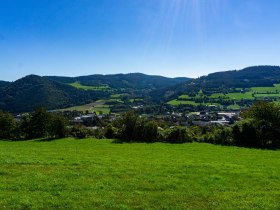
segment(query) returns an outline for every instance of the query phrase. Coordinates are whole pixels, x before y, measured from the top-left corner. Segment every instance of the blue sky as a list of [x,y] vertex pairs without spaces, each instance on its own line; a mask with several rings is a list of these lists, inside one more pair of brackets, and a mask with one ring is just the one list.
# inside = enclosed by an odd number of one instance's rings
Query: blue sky
[[280,65],[280,0],[133,0],[0,0],[0,69],[1,75],[0,80],[7,80],[12,81],[29,74],[74,76],[96,74],[108,74],[138,72],[155,75],[196,77],[219,71],[238,69],[253,65]]

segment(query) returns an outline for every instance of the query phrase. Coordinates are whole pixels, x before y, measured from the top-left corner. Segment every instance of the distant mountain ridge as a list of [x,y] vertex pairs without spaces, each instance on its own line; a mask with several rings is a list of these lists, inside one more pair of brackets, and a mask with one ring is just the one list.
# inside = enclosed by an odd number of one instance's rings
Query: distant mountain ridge
[[[181,83],[172,87],[168,87],[163,90],[156,90],[151,93],[152,98],[153,98],[157,101],[168,100],[176,98],[180,95],[188,93],[195,95],[199,90],[203,90],[205,93],[209,93],[220,92],[226,91],[231,88],[239,88],[262,87],[273,86],[273,84],[280,83],[280,66],[251,66],[253,67],[248,67],[241,70],[235,70],[220,72],[212,73],[206,76],[202,76],[202,77]],[[161,97],[157,97],[159,94]]]
[[8,86],[10,83],[11,82],[1,81],[0,82],[0,88],[2,88]]
[[80,90],[73,87],[69,85],[50,80],[49,79],[34,75],[30,75],[11,83],[3,88],[0,92],[0,109],[1,109],[13,112],[22,112],[29,111],[33,110],[36,106],[43,106],[49,109],[56,109],[56,108],[74,105],[85,102],[90,99],[94,100],[105,95],[101,92],[93,93],[89,91]]
[[141,73],[131,73],[127,74],[122,74],[102,75],[98,74],[85,76],[73,77],[67,77],[49,76],[45,77],[59,82],[66,83],[80,82],[82,85],[91,86],[102,85],[106,84],[112,88],[121,88],[152,89],[161,88],[174,85],[190,80],[190,78],[181,77],[175,78],[169,78],[161,76],[150,75],[146,75]]
[[[201,90],[207,95],[218,92],[229,92],[231,88],[244,88],[270,86],[274,84],[280,83],[280,66],[255,66],[239,70],[212,73],[206,76],[203,76],[197,79],[181,78],[168,78],[160,76],[152,76],[139,73],[107,75],[94,75],[75,77],[43,76],[30,75],[13,82],[8,82],[0,81],[0,109],[16,113],[30,111],[39,106],[44,106],[48,109],[56,109],[79,105],[106,98],[113,94],[119,94],[126,93],[135,97],[146,98],[150,98],[153,102],[160,103],[175,99],[182,94],[195,95]],[[77,83],[82,86],[88,87],[95,86],[109,86],[104,90],[86,89],[75,87],[72,83]]]
[[79,89],[71,86],[71,83],[76,82],[89,86],[107,85],[112,88],[129,90],[132,92],[141,90],[143,93],[149,91],[174,85],[188,80],[188,78],[179,78],[175,79],[158,76],[151,76],[137,73],[135,74],[102,75],[95,75],[76,77],[65,77],[45,76],[43,77],[35,75],[29,75],[14,82],[0,82],[0,109],[16,113],[31,111],[38,106],[43,106],[49,109],[55,109],[84,104],[100,99],[108,97],[111,93],[107,91],[96,91]]

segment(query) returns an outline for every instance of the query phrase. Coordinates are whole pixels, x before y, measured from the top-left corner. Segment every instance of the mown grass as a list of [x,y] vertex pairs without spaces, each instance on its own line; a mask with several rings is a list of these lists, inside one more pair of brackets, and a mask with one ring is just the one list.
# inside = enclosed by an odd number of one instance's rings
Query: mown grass
[[280,151],[273,151],[217,146],[206,144],[196,144],[173,145],[160,143],[152,144],[113,144],[108,140],[96,140],[92,139],[84,140],[65,139],[53,141],[0,142],[0,209],[280,209]]

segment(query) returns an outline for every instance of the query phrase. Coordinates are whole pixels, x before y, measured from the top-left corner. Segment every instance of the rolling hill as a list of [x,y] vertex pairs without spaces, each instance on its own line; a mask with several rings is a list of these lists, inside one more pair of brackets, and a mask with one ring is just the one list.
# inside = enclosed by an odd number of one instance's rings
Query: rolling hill
[[3,88],[9,85],[10,83],[11,82],[1,81],[0,82],[0,88]]
[[[36,106],[43,106],[49,109],[55,109],[69,107],[88,103],[103,98],[108,98],[110,94],[127,92],[131,93],[136,92],[143,94],[156,89],[174,85],[182,82],[188,80],[188,78],[175,78],[175,79],[158,76],[151,76],[137,73],[135,74],[101,75],[96,75],[76,77],[42,77],[35,75],[30,75],[11,83],[5,82],[0,82],[0,109],[16,113],[24,112],[33,110]],[[109,87],[104,89],[99,87]]]
[[125,74],[103,75],[98,75],[100,74],[86,76],[74,77],[64,77],[50,76],[46,78],[56,81],[69,84],[69,83],[73,83],[78,82],[85,86],[103,86],[105,85],[109,87],[114,89],[118,89],[122,88],[129,89],[127,88],[138,90],[149,89],[149,90],[168,87],[190,80],[190,78],[178,77],[180,78],[169,78],[161,76],[146,75],[141,73],[128,73],[130,74]]
[[0,109],[17,113],[22,112],[30,111],[39,106],[43,106],[49,109],[54,109],[73,105],[85,103],[86,101],[95,100],[101,97],[104,97],[105,93],[101,92],[94,92],[82,90],[78,89],[66,84],[61,83],[38,76],[34,75],[29,75],[14,82],[3,88],[0,92]]
[[[197,79],[192,80],[184,82],[180,84],[160,90],[153,91],[151,94],[152,98],[158,101],[167,101],[179,97],[180,95],[187,94],[194,96],[198,94],[198,92],[202,90],[204,94],[209,95],[216,93],[226,93],[234,91],[235,88],[240,88],[263,87],[273,87],[274,84],[280,83],[280,66],[252,66],[254,67],[243,68],[245,69],[212,73],[206,76],[203,76]],[[160,95],[162,97],[156,97]]]
[[[256,66],[246,68],[241,70],[237,70],[213,73],[196,79],[182,78],[168,78],[160,76],[152,76],[139,73],[107,75],[94,75],[75,77],[43,76],[30,75],[13,82],[0,82],[0,109],[16,113],[24,112],[33,110],[37,106],[44,106],[48,109],[57,109],[70,107],[90,103],[102,99],[106,100],[109,105],[117,104],[119,110],[133,106],[124,103],[123,97],[126,97],[125,101],[136,102],[142,99],[144,103],[133,103],[137,105],[151,103],[149,102],[160,103],[164,102],[173,105],[178,105],[182,104],[189,105],[222,105],[224,108],[231,107],[239,108],[249,106],[253,101],[261,99],[280,102],[279,86],[274,84],[280,84],[280,66]],[[144,99],[151,99],[146,101]]]

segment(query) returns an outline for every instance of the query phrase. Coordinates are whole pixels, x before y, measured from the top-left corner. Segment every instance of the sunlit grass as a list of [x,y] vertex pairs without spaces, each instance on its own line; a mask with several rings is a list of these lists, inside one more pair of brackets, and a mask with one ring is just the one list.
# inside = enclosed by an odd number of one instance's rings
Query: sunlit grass
[[0,209],[269,209],[279,209],[280,187],[280,152],[232,147],[226,147],[195,143],[191,144],[175,145],[158,143],[154,144],[113,144],[108,140],[96,140],[92,139],[84,140],[65,139],[48,142],[31,141],[23,142],[0,142]]
[[78,89],[88,90],[103,91],[110,89],[111,88],[107,85],[91,86],[87,86],[83,85],[78,82],[73,82],[75,83],[70,83],[70,85]]
[[[105,104],[105,101],[103,100],[98,100],[98,101],[91,103],[78,106],[68,107],[70,108],[61,109],[61,111],[78,111],[85,112],[94,113],[94,112],[98,114],[109,114],[110,112],[110,106]],[[114,100],[113,98],[112,100]]]

